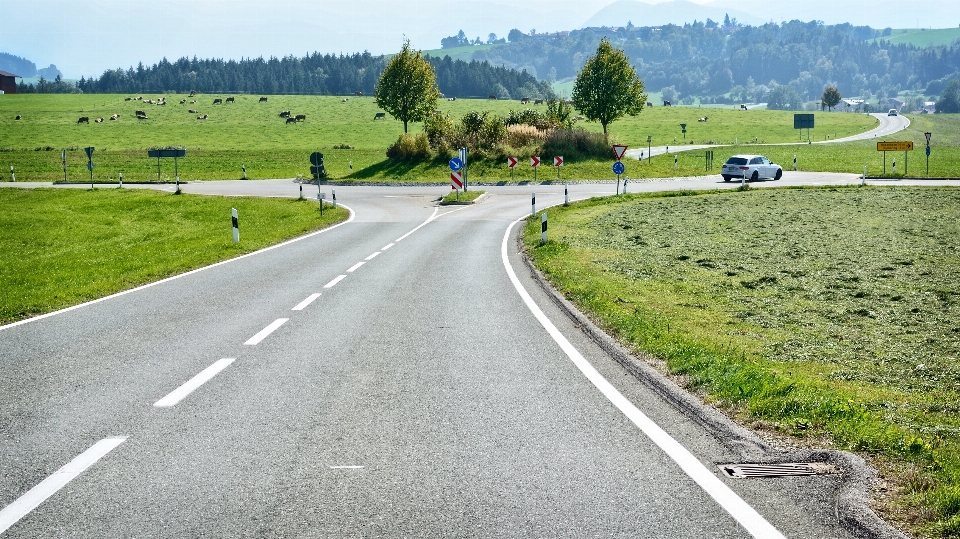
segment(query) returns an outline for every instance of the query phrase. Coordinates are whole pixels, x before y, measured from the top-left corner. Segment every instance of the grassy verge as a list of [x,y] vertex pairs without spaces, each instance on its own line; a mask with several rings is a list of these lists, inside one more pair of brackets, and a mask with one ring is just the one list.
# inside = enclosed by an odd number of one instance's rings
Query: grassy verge
[[[0,302],[0,323],[8,323],[90,300],[253,251],[345,219],[349,213],[342,208],[326,211],[321,219],[316,202],[278,199],[228,198],[167,194],[148,190],[0,189],[0,230],[0,281],[4,282]],[[233,244],[230,209],[235,207],[240,215],[241,243]]]
[[690,387],[746,423],[821,444],[866,453],[888,471],[896,492],[885,516],[902,521],[923,536],[960,537],[960,298],[960,253],[956,240],[960,233],[960,188],[896,188],[757,190],[608,197],[551,209],[550,242],[539,247],[539,219],[532,219],[523,233],[529,254],[555,285],[607,330],[635,348],[663,359],[671,373],[684,375]]
[[472,190],[463,192],[452,191],[441,199],[440,204],[444,205],[462,203],[471,203],[485,193],[485,191]]

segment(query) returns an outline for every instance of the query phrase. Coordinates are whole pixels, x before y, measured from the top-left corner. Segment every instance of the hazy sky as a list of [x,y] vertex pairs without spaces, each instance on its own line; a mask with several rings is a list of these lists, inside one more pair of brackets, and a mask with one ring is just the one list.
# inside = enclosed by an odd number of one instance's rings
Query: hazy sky
[[[0,50],[34,61],[39,69],[53,63],[69,78],[100,76],[106,69],[131,67],[142,61],[149,66],[164,57],[172,61],[182,57],[238,59],[242,57],[301,56],[311,52],[332,53],[370,52],[376,54],[397,52],[406,36],[415,49],[437,49],[442,38],[464,30],[468,37],[486,39],[491,32],[503,38],[513,28],[543,32],[580,28],[591,16],[616,0],[175,0],[0,0]],[[902,7],[909,4],[883,0],[691,0],[735,7],[751,5],[773,21],[794,18],[827,20],[830,14],[857,24],[878,24],[853,21],[857,14],[874,13],[887,3]],[[914,22],[905,20],[901,27],[912,27]],[[944,26],[954,26],[958,21],[945,21]],[[643,0],[649,4],[668,0]]]

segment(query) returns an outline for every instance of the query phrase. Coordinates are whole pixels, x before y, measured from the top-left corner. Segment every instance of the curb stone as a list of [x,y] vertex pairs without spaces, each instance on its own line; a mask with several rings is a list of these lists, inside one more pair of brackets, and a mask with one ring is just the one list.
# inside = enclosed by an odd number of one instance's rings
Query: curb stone
[[787,451],[776,450],[747,428],[738,424],[715,408],[705,404],[656,369],[646,359],[634,355],[620,343],[607,334],[552,286],[530,260],[522,243],[522,227],[518,227],[515,239],[522,260],[537,284],[568,317],[577,324],[584,333],[630,373],[687,416],[711,432],[718,441],[739,456],[742,462],[764,464],[787,463],[821,463],[833,465],[841,470],[840,488],[837,497],[836,518],[843,528],[862,539],[908,539],[910,538],[879,517],[870,507],[873,486],[877,480],[877,472],[861,457],[849,452],[823,449]]

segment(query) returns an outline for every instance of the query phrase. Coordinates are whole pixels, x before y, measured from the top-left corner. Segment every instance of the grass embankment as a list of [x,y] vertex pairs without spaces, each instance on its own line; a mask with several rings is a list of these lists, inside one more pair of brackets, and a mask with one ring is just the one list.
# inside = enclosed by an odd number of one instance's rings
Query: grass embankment
[[685,375],[690,387],[744,422],[827,445],[872,455],[897,489],[886,516],[931,536],[960,537],[960,246],[960,188],[866,188],[757,190],[608,197],[550,209],[550,239],[540,247],[540,219],[531,219],[523,235],[529,254],[552,283],[602,326],[635,349],[663,359],[671,373]]
[[[276,199],[210,197],[161,193],[148,190],[0,189],[0,230],[0,280],[4,285],[0,297],[0,325],[87,301],[256,250],[345,219],[349,213],[343,208],[325,210],[321,219],[316,202]],[[233,243],[230,208],[238,209],[241,234],[241,243]]]
[[[213,106],[213,99],[227,95],[201,95],[194,98],[169,94],[165,107],[127,100],[121,95],[13,94],[0,99],[0,172],[6,181],[10,165],[15,167],[18,181],[62,181],[61,150],[67,149],[67,180],[81,182],[90,180],[83,148],[94,147],[94,182],[115,182],[122,171],[125,181],[157,181],[157,161],[146,156],[148,148],[173,146],[186,148],[187,156],[178,162],[181,181],[242,178],[241,165],[245,165],[249,179],[309,177],[309,153],[320,150],[325,156],[325,166],[331,180],[366,182],[444,182],[448,180],[447,155],[419,165],[387,161],[385,151],[403,131],[402,123],[390,118],[373,120],[379,110],[372,97],[303,96],[268,96],[268,103],[260,103],[257,95],[236,95],[236,102]],[[634,117],[627,117],[610,125],[611,141],[644,148],[649,135],[653,145],[682,144],[681,123],[687,124],[686,142],[723,144],[796,141],[792,112],[655,106]],[[862,132],[876,126],[876,118],[857,114],[817,113],[815,136],[841,137]],[[545,112],[545,105],[523,105],[516,101],[458,99],[439,102],[439,108],[456,120],[472,110],[505,116],[509,111],[529,108]],[[579,161],[568,156],[560,175],[572,179],[612,179],[612,158]],[[473,159],[470,163],[470,180],[478,182],[510,181],[512,175],[504,160]],[[703,160],[681,160],[681,170],[657,163],[644,175],[665,176],[703,173]],[[521,165],[515,171],[514,181],[533,181],[535,172],[526,164],[529,156],[520,151]],[[307,115],[304,122],[289,124],[277,115],[284,110]],[[173,159],[162,159],[162,180],[174,180]],[[543,166],[536,176],[540,180],[556,178],[556,170]],[[577,122],[589,131],[600,132],[599,123]],[[147,112],[149,120],[136,120],[135,110]],[[90,118],[90,124],[76,124],[81,115]],[[418,133],[422,125],[410,124],[410,133]],[[158,99],[159,95],[143,94],[144,99]],[[210,116],[207,120],[196,120],[198,113]],[[120,120],[110,121],[111,114],[120,114]],[[98,117],[106,118],[103,123],[93,122]],[[552,156],[542,156],[547,165]],[[697,122],[706,115],[709,121]]]

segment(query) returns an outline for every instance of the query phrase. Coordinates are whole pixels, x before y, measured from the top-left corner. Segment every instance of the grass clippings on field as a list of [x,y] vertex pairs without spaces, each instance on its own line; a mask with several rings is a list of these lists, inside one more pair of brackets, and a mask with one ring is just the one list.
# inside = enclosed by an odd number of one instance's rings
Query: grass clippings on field
[[692,387],[705,392],[713,402],[748,421],[761,421],[786,434],[810,438],[825,437],[838,448],[868,453],[906,473],[893,480],[900,490],[894,502],[918,532],[951,538],[960,533],[960,348],[960,189],[944,188],[849,188],[762,190],[606,197],[551,210],[551,240],[539,247],[539,219],[532,219],[524,235],[530,256],[556,286],[607,329],[639,350],[665,360],[672,373],[685,375]]

